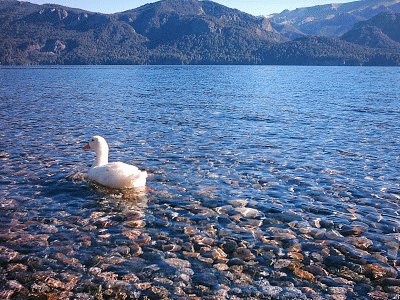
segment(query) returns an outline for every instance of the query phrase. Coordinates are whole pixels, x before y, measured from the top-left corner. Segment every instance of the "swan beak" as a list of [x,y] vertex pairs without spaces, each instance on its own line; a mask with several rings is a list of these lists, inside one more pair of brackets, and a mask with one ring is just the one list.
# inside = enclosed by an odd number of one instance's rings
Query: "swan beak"
[[89,144],[86,145],[82,148],[85,150],[90,150],[91,148]]

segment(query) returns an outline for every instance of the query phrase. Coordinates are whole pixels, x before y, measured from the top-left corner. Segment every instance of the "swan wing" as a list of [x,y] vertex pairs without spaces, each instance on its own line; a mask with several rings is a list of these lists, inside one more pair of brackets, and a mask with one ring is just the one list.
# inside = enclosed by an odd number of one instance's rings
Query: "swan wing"
[[105,186],[113,188],[130,188],[137,187],[145,185],[147,174],[148,173],[140,171],[136,166],[131,165],[121,162],[114,162],[102,166],[92,167],[89,171],[89,178]]

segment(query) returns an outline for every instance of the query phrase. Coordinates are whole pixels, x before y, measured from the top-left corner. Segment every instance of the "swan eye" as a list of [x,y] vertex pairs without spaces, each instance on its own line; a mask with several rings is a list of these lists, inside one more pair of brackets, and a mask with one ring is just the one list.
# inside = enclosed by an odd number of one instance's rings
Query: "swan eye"
[[92,139],[91,138],[91,142],[94,142],[96,140]]

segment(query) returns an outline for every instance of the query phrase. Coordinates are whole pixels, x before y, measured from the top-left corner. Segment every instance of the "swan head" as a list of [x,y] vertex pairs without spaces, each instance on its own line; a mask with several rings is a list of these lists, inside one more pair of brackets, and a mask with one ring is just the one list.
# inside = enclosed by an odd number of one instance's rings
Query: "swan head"
[[87,145],[84,146],[83,149],[88,150],[93,150],[96,152],[98,152],[102,150],[108,151],[108,145],[106,141],[103,137],[99,136],[94,136],[92,137],[91,137]]
[[84,146],[83,149],[88,150],[92,150],[96,153],[96,157],[95,162],[93,166],[99,166],[103,165],[108,164],[108,155],[109,149],[108,145],[106,141],[103,137],[99,136],[95,136],[91,137],[87,145]]

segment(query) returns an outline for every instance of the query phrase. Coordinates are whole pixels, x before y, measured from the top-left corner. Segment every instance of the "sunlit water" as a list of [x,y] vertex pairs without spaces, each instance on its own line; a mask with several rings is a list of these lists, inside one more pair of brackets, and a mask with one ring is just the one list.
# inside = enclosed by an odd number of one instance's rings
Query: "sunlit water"
[[[0,74],[0,298],[22,299],[52,295],[58,299],[141,298],[174,298],[195,296],[212,299],[306,299],[396,299],[399,293],[400,191],[399,182],[400,156],[400,68],[284,67],[256,66],[112,67],[63,67],[1,68]],[[87,182],[85,174],[95,155],[81,149],[91,135],[103,135],[110,144],[110,161],[118,160],[134,164],[150,173],[146,192],[111,191]]]

